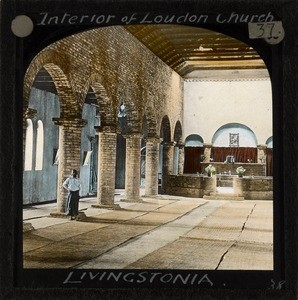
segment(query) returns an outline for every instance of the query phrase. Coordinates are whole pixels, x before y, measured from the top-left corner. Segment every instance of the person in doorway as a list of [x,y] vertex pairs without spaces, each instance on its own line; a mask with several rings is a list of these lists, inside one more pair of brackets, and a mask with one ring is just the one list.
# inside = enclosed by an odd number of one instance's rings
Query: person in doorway
[[75,221],[78,217],[79,197],[79,193],[81,186],[80,181],[78,178],[78,174],[76,169],[72,170],[71,176],[66,179],[63,183],[63,187],[68,190],[67,207],[67,214],[70,215],[70,219]]

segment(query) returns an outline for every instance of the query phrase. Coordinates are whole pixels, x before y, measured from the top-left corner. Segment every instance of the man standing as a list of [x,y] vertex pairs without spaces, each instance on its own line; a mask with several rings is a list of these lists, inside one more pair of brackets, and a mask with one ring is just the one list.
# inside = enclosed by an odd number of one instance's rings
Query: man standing
[[80,181],[77,177],[77,170],[73,169],[72,172],[71,176],[66,179],[63,183],[63,187],[68,190],[67,207],[67,215],[71,216],[70,220],[75,220],[78,216],[79,196],[79,191],[81,187]]

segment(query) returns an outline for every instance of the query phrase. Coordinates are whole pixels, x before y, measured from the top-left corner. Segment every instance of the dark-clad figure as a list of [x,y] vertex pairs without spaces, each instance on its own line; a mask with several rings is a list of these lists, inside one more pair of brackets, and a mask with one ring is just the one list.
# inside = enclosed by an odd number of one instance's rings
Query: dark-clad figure
[[79,199],[79,192],[81,187],[80,180],[76,177],[78,177],[77,170],[73,169],[72,172],[71,176],[66,179],[63,183],[63,187],[68,190],[67,206],[67,210],[66,213],[71,216],[70,220],[74,220],[77,219],[78,215]]

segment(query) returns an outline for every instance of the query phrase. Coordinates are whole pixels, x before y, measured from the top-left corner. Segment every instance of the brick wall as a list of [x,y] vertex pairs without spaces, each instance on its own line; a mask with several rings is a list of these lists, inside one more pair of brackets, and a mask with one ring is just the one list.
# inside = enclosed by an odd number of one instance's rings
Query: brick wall
[[141,132],[143,116],[145,113],[149,125],[148,130],[150,135],[159,134],[161,121],[166,114],[170,119],[172,137],[175,125],[178,120],[182,121],[182,93],[183,85],[181,77],[155,56],[123,27],[114,26],[86,31],[66,38],[57,42],[42,50],[33,60],[26,74],[24,84],[24,99],[25,107],[27,106],[30,90],[36,74],[43,65],[54,80],[60,101],[61,109],[61,116],[66,116],[78,117],[90,86],[92,87],[97,97],[100,106],[101,120],[105,123],[111,124],[116,123],[118,107],[123,100],[127,108],[129,132]]
[[198,197],[202,198],[204,195],[208,195],[212,192],[216,191],[216,176],[210,177],[204,176],[190,175],[176,176],[172,175],[163,176],[163,180],[164,192],[165,194],[181,196],[190,197]]
[[242,196],[246,199],[253,200],[273,200],[273,178],[271,177],[255,178],[240,178],[234,177],[233,182],[234,192],[240,196]]
[[[58,190],[57,199],[59,212],[64,212],[66,195],[61,185],[73,166],[79,170],[81,149],[80,143],[81,129],[84,125],[82,118],[82,111],[88,90],[93,89],[99,108],[102,134],[108,133],[106,128],[115,128],[115,135],[117,131],[118,112],[121,102],[125,104],[127,112],[127,122],[128,126],[126,135],[142,134],[142,128],[147,128],[148,137],[159,137],[163,118],[169,120],[169,136],[173,138],[176,125],[182,123],[182,108],[183,94],[181,77],[158,58],[127,31],[123,26],[110,27],[94,29],[70,36],[55,43],[42,50],[32,61],[26,73],[24,80],[24,113],[28,106],[30,91],[36,75],[42,67],[52,76],[58,96],[60,107],[60,115],[54,122],[59,127],[59,149],[60,161],[58,169]],[[99,159],[98,190],[98,204],[113,204],[115,172],[109,172],[108,166],[115,166],[115,157],[108,155]],[[131,176],[135,180],[125,180],[131,183],[131,187],[140,186],[134,172]],[[126,162],[126,170],[133,170],[133,160],[129,159]],[[108,188],[101,175],[100,170],[104,170],[106,176],[109,180]],[[107,153],[111,154],[116,148],[116,143],[111,143],[112,150]],[[70,127],[79,121],[79,123],[75,130]],[[132,193],[134,196],[139,189],[133,188]],[[105,144],[105,150],[110,146]],[[144,119],[148,123],[143,125]],[[102,154],[106,152],[101,149]],[[75,139],[76,143],[71,142]]]

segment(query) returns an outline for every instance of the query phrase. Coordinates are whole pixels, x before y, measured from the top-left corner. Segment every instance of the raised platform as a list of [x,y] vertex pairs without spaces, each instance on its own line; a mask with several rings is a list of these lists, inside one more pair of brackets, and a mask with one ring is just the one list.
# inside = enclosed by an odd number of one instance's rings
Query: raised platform
[[206,167],[210,164],[214,166],[216,169],[216,174],[223,175],[228,175],[226,174],[233,175],[237,175],[236,171],[237,167],[242,166],[246,169],[245,175],[248,176],[266,176],[266,164],[252,163],[241,163],[237,162],[229,164],[230,163],[218,162],[209,162],[207,163],[201,163],[201,168],[202,172],[204,172]]
[[[204,197],[203,198],[207,200],[226,200],[239,201],[243,201],[244,199],[244,197],[239,195],[235,193],[233,187],[217,187],[216,192],[212,192],[208,195],[204,195]],[[232,181],[233,183],[233,178]]]
[[201,198],[205,195],[209,195],[212,192],[216,191],[216,176],[210,177],[204,176],[200,176],[196,174],[186,174],[184,175],[169,175],[163,176],[163,191],[165,194],[189,197],[197,197]]
[[[190,197],[197,197],[212,200],[273,200],[273,178],[264,176],[245,176],[240,178],[236,175],[216,175],[209,177],[196,174],[187,174],[183,175],[168,175],[163,177],[163,190],[165,194],[172,195]],[[227,188],[232,192],[226,193]]]
[[226,200],[237,201],[241,201],[245,200],[244,197],[236,196],[232,194],[214,194],[210,195],[205,195],[204,194],[203,199],[210,200]]
[[242,196],[246,199],[253,200],[273,200],[273,177],[267,177],[263,176],[255,177],[248,177],[246,176],[242,178],[234,177],[233,182],[234,192]]

